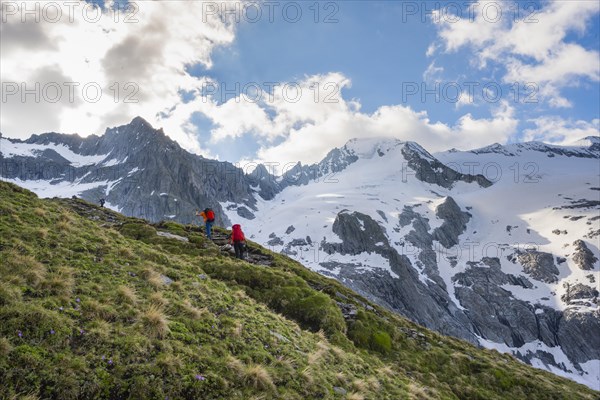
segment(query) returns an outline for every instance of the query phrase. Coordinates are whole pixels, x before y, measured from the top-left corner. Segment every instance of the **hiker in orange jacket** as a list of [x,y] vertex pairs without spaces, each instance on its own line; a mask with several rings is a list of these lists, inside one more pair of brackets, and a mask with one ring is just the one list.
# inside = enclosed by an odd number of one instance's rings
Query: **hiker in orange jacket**
[[230,243],[233,245],[236,257],[240,259],[244,259],[245,236],[239,224],[232,225],[232,231],[230,239]]
[[209,208],[206,208],[205,210],[199,213],[197,209],[196,212],[196,216],[201,216],[203,219],[205,224],[206,236],[210,239],[212,240],[212,226],[215,220],[215,216],[213,210]]

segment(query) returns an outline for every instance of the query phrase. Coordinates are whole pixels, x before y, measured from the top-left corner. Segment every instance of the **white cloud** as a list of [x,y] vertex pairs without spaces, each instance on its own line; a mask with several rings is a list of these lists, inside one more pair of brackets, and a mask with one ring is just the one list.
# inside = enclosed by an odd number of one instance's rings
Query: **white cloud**
[[[426,111],[416,111],[407,106],[397,105],[382,106],[371,114],[361,112],[360,101],[345,99],[343,91],[351,86],[351,81],[341,73],[335,73],[307,76],[295,82],[283,82],[271,93],[262,92],[261,101],[255,101],[256,97],[242,94],[220,104],[215,97],[198,97],[193,103],[194,109],[211,120],[214,126],[211,132],[211,143],[215,144],[228,138],[239,138],[245,135],[252,135],[261,144],[254,161],[287,163],[294,162],[313,163],[321,160],[332,148],[341,146],[351,138],[386,137],[415,141],[432,151],[444,150],[453,147],[465,149],[483,146],[495,141],[504,142],[516,133],[518,122],[514,116],[514,109],[505,101],[501,101],[494,107],[490,118],[475,118],[470,113],[463,116],[453,125],[430,121]],[[289,89],[287,96],[285,88],[297,87],[297,91]],[[464,92],[462,97],[469,98],[468,94]]]
[[473,92],[472,94],[469,90],[465,90],[461,92],[457,102],[455,104],[455,108],[458,109],[464,106],[470,105],[471,106],[475,106],[479,105],[475,102],[475,97]]
[[[544,4],[542,8],[529,15],[527,22],[522,19],[530,14],[519,6],[521,20],[515,21],[515,2],[480,1],[471,5],[473,18],[463,18],[453,22],[446,18],[432,18],[438,28],[438,34],[443,43],[444,52],[451,53],[463,48],[470,48],[473,52],[472,63],[484,69],[490,61],[504,66],[506,70],[502,78],[505,83],[524,82],[533,82],[539,86],[540,97],[555,107],[568,107],[572,104],[561,95],[561,88],[577,86],[582,78],[596,82],[600,80],[600,53],[595,49],[587,49],[578,44],[567,41],[567,35],[572,32],[580,35],[584,34],[588,23],[600,10],[600,3],[593,1],[562,1],[556,0]],[[488,4],[502,5],[503,18],[493,23],[494,18],[486,17],[484,10]],[[435,50],[428,50],[428,56]]]
[[[342,145],[352,138],[387,137],[415,141],[431,151],[445,150],[451,147],[466,149],[483,146],[495,141],[503,142],[516,133],[518,122],[514,116],[514,110],[503,100],[493,110],[490,118],[478,119],[469,114],[464,115],[453,126],[438,122],[432,122],[425,111],[416,111],[406,106],[398,105],[382,106],[371,114],[360,112],[360,103],[356,101],[346,101],[340,92],[335,103],[328,103],[311,101],[306,104],[274,101],[268,105],[277,112],[268,122],[264,122],[266,112],[256,112],[251,126],[266,125],[262,136],[273,135],[268,132],[271,128],[283,140],[275,145],[265,145],[258,150],[257,159],[263,162],[277,162],[282,165],[293,162],[313,163],[321,160],[329,150]],[[346,87],[351,83],[341,75],[334,74]],[[324,78],[320,76],[307,78],[304,83]]]
[[[210,54],[215,47],[231,43],[234,38],[234,26],[225,23],[216,15],[203,13],[203,1],[188,2],[183,8],[180,2],[162,1],[147,1],[135,3],[139,9],[135,15],[112,11],[112,2],[108,2],[98,21],[93,23],[99,9],[83,2],[71,8],[60,2],[10,2],[1,0],[4,19],[1,25],[1,60],[2,82],[25,83],[27,88],[34,88],[35,82],[45,83],[56,82],[64,89],[61,101],[54,103],[43,100],[36,104],[34,96],[27,96],[24,103],[18,94],[3,99],[0,120],[0,129],[6,136],[23,138],[35,133],[53,131],[78,133],[85,135],[103,132],[106,127],[129,122],[133,116],[140,115],[156,126],[164,126],[166,132],[188,149],[201,151],[189,120],[195,109],[194,104],[184,104],[179,93],[180,89],[198,93],[205,79],[192,76],[185,70],[188,66],[201,63],[210,68],[212,64]],[[87,84],[96,84],[103,90],[99,102],[86,101],[82,88]],[[35,15],[28,16],[23,24],[21,6],[33,11],[36,3],[39,8],[39,23],[34,22]],[[52,4],[62,5],[60,21],[53,23]],[[76,82],[73,101],[69,100],[67,82]],[[94,90],[90,88],[88,94],[94,98]],[[126,102],[127,95],[136,103]],[[44,6],[49,11],[44,15]]]
[[560,117],[554,116],[546,116],[530,120],[536,127],[524,130],[524,141],[530,141],[535,140],[564,145],[568,145],[588,136],[600,136],[600,119],[595,119],[590,122],[581,120],[566,120]]
[[327,121],[333,115],[340,113],[346,113],[357,106],[356,102],[345,100],[342,96],[342,90],[350,86],[350,80],[338,72],[328,74],[309,76],[293,82],[281,82],[270,92],[264,87],[259,96],[247,95],[243,93],[219,105],[216,97],[210,96],[198,100],[198,109],[216,126],[211,132],[211,142],[215,143],[229,137],[236,138],[248,133],[261,137],[269,141],[286,136],[291,129],[295,129],[308,124],[321,124]]
[[429,65],[428,67],[423,74],[423,78],[425,82],[442,82],[441,75],[444,71],[444,67],[438,67],[435,65],[435,61],[432,61]]

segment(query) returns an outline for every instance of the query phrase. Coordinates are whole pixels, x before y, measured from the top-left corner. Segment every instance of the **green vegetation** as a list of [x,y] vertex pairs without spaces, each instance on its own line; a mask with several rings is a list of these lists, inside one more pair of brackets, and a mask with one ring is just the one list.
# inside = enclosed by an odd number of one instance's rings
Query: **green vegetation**
[[[153,225],[99,208],[79,200],[41,200],[28,191],[0,181],[0,383],[0,398],[63,399],[394,399],[597,399],[598,393],[576,383],[524,365],[508,355],[479,349],[462,341],[438,335],[370,303],[337,282],[310,271],[288,258],[268,251],[251,242],[251,249],[271,258],[271,266],[253,265],[230,257],[203,236],[198,228],[169,222]],[[344,318],[341,305],[357,310],[351,318]],[[187,241],[156,235],[161,231],[185,237]]]

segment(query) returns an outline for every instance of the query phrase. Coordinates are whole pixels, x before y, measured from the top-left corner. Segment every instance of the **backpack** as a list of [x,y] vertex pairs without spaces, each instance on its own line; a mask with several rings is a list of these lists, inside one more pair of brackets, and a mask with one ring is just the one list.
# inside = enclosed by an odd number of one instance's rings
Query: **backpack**
[[212,209],[208,208],[204,210],[207,218],[207,222],[214,222],[215,220],[215,215]]
[[239,224],[236,224],[232,226],[232,232],[231,237],[232,241],[236,242],[240,242],[245,240],[245,237],[243,233]]

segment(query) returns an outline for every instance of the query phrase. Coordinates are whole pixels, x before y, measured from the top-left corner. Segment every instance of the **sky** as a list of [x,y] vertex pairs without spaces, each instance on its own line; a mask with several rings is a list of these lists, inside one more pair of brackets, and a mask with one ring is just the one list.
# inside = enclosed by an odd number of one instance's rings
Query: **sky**
[[1,0],[2,20],[0,27],[0,79],[2,83],[0,130],[4,136],[24,139],[33,134],[51,131],[83,135],[102,134],[106,128],[126,124],[138,114],[165,132],[187,150],[204,156],[234,162],[252,161],[313,163],[321,160],[329,150],[357,137],[388,137],[416,141],[431,152],[453,148],[470,149],[492,144],[536,140],[565,144],[600,132],[600,3],[596,1],[554,1],[532,2],[497,1],[459,2],[385,1],[203,1],[101,1],[73,3],[57,1],[24,2]]

